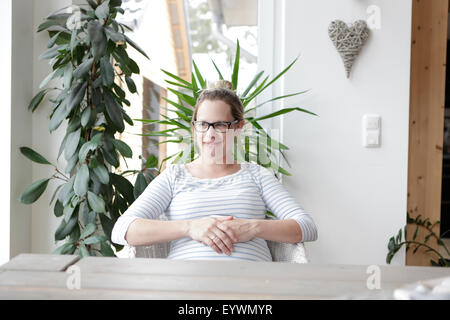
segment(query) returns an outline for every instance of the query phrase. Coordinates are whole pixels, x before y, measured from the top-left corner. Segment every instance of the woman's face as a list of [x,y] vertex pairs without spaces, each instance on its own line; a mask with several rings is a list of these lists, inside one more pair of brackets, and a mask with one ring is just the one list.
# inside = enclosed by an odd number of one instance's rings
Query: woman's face
[[[232,153],[234,142],[234,137],[238,135],[245,122],[244,119],[236,124],[232,124],[226,132],[223,133],[217,132],[211,125],[206,132],[199,132],[194,129],[194,138],[201,156],[203,160],[212,161],[218,164],[230,164],[234,163]],[[219,100],[213,101],[205,100],[200,105],[197,112],[197,117],[196,121],[203,121],[211,123],[223,121],[230,122],[235,120],[231,113],[231,107],[226,103]]]

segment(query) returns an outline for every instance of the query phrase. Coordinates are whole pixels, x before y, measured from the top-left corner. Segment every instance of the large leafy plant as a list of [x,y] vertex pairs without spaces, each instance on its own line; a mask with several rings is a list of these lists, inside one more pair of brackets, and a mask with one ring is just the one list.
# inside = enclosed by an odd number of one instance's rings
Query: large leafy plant
[[[284,75],[294,64],[297,58],[282,71],[270,80],[268,75],[263,78],[264,71],[257,73],[243,92],[238,94],[243,104],[245,113],[244,119],[253,126],[250,134],[243,134],[243,143],[237,143],[234,154],[235,158],[240,155],[247,161],[253,161],[265,167],[270,167],[278,178],[277,172],[287,175],[291,175],[288,171],[281,167],[276,158],[278,151],[287,162],[284,151],[290,148],[274,139],[264,130],[259,121],[279,116],[294,111],[298,111],[314,115],[316,114],[300,107],[294,107],[284,108],[269,114],[256,117],[251,115],[255,110],[268,103],[295,96],[305,93],[306,91],[298,92],[276,97],[251,107],[251,103],[265,90]],[[194,60],[193,65],[194,71],[191,76],[191,83],[165,70],[161,70],[171,79],[165,81],[176,88],[167,89],[177,97],[176,101],[167,98],[163,98],[172,108],[166,108],[174,112],[178,117],[171,118],[162,114],[163,120],[147,119],[134,119],[147,123],[156,123],[173,126],[171,128],[161,131],[144,133],[148,136],[162,136],[168,139],[157,143],[186,143],[186,147],[162,160],[161,164],[174,157],[172,163],[182,162],[183,163],[192,161],[195,157],[195,151],[191,128],[191,123],[195,105],[201,91],[207,88],[207,81],[198,68]],[[238,86],[239,74],[240,50],[239,41],[237,41],[237,47],[230,81],[235,92]],[[219,79],[224,80],[223,74],[212,59],[211,62],[218,74]]]
[[[38,33],[46,30],[49,34],[48,49],[40,55],[40,59],[49,59],[53,71],[43,80],[40,86],[42,90],[35,95],[29,105],[29,110],[34,111],[48,94],[53,105],[50,115],[49,132],[55,131],[63,122],[67,123],[66,134],[61,143],[57,159],[63,154],[67,162],[65,169],[60,170],[41,155],[28,147],[20,147],[21,153],[34,162],[55,167],[55,172],[52,176],[35,182],[20,195],[19,200],[26,205],[36,201],[46,189],[50,180],[62,181],[53,194],[50,205],[54,202],[54,215],[61,218],[61,222],[55,233],[55,241],[64,240],[63,244],[56,249],[55,253],[68,254],[77,253],[81,256],[96,255],[113,256],[112,243],[118,252],[122,247],[111,242],[111,231],[117,219],[142,192],[148,184],[144,176],[139,170],[134,187],[124,176],[112,172],[111,167],[119,167],[119,155],[124,158],[132,158],[132,150],[126,143],[115,138],[115,133],[124,131],[124,122],[134,125],[123,106],[131,103],[126,99],[125,84],[131,93],[136,93],[136,86],[131,76],[139,73],[139,67],[127,54],[128,44],[148,58],[145,53],[124,33],[129,28],[115,20],[117,14],[123,13],[120,0],[88,0],[85,7],[71,6],[60,10],[48,16],[38,29]],[[57,79],[58,87],[49,86],[51,79]]]

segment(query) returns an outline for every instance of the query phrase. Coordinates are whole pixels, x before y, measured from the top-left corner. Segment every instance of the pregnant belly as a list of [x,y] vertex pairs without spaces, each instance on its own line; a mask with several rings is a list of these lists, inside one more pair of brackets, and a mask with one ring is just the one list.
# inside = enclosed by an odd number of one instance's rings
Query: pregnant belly
[[171,242],[170,252],[168,258],[169,259],[192,260],[216,260],[220,261],[225,260],[236,260],[259,261],[273,261],[267,243],[264,239],[256,238],[246,242],[236,243],[233,244],[235,249],[230,256],[223,253],[219,254],[210,247],[203,244],[190,238],[183,238]]

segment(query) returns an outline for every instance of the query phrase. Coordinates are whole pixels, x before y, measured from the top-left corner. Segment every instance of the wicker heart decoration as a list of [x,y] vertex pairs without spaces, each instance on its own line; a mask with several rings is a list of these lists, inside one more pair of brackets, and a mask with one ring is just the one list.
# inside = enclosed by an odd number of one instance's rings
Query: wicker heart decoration
[[330,23],[328,30],[329,36],[342,58],[348,79],[349,77],[351,69],[358,55],[369,36],[369,29],[366,22],[363,20],[358,20],[349,26],[344,22],[340,20],[335,20]]

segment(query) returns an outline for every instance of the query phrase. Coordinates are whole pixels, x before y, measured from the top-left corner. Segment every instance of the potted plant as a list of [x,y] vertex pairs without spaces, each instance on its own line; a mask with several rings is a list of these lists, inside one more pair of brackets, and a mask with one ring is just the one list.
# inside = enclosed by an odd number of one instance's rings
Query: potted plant
[[[124,131],[124,121],[133,126],[133,124],[124,107],[130,104],[123,89],[125,85],[132,94],[137,91],[131,76],[140,72],[139,68],[135,61],[128,56],[127,49],[131,46],[148,58],[141,48],[124,33],[131,28],[115,20],[117,14],[123,14],[122,0],[87,0],[86,7],[70,6],[73,12],[67,13],[66,7],[48,16],[38,28],[37,32],[48,31],[50,37],[46,51],[40,55],[40,59],[49,59],[53,70],[41,83],[41,90],[34,96],[29,105],[29,110],[33,112],[50,92],[57,92],[50,100],[53,104],[50,116],[49,128],[50,132],[56,130],[63,122],[67,123],[66,134],[60,145],[58,156],[64,155],[68,166],[63,170],[59,169],[37,152],[27,147],[20,148],[21,153],[34,162],[55,167],[54,175],[35,182],[22,192],[18,200],[25,204],[32,204],[43,194],[51,178],[62,182],[55,190],[50,204],[54,203],[54,215],[61,218],[61,222],[55,233],[55,241],[64,241],[54,253],[67,254],[115,256],[111,245],[118,251],[122,247],[111,242],[111,232],[116,220],[140,194],[147,185],[144,175],[139,171],[134,187],[123,175],[113,173],[111,167],[119,167],[119,155],[124,158],[132,158],[132,150],[126,143],[115,138],[115,133]],[[60,87],[47,86],[52,79],[58,79]]]
[[[429,218],[422,220],[420,214],[414,219],[411,218],[407,211],[407,224],[413,225],[417,226],[411,240],[407,240],[406,226],[398,232],[397,236],[389,238],[388,253],[385,261],[390,264],[393,257],[399,251],[401,247],[405,245],[407,251],[412,247],[414,248],[413,255],[420,247],[426,248],[426,252],[432,252],[438,260],[430,259],[431,266],[437,266],[450,267],[450,259],[445,258],[439,251],[431,247],[428,243],[430,239],[434,238],[439,246],[443,247],[446,253],[450,256],[450,252],[441,237],[446,233],[444,232],[440,237],[432,230],[435,226],[440,224],[440,220],[432,224],[429,220]],[[423,241],[416,240],[419,231],[419,227],[424,229],[428,232]]]

